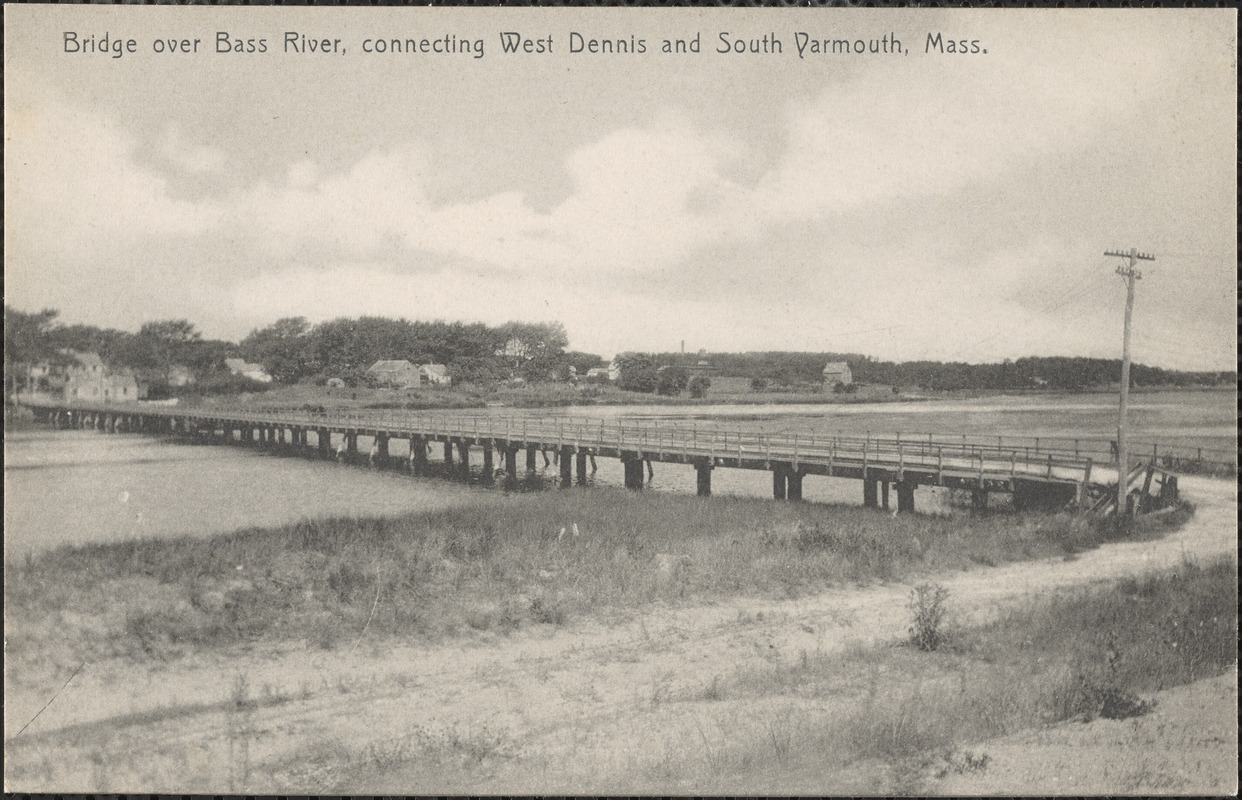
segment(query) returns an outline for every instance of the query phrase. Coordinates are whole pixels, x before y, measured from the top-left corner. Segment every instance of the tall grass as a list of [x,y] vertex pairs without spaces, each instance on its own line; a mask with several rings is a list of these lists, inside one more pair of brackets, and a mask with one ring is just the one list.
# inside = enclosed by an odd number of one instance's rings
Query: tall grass
[[259,638],[302,639],[328,649],[367,636],[437,637],[566,622],[584,614],[742,594],[790,597],[843,583],[898,579],[926,571],[1074,552],[1101,542],[1101,532],[1067,516],[949,518],[885,515],[865,510],[728,498],[701,499],[654,494],[640,496],[619,489],[508,496],[484,495],[461,507],[394,518],[322,519],[201,539],[143,540],[58,549],[28,561],[5,563],[5,611],[11,651],[67,612],[92,620],[81,641],[163,654],[180,646],[225,644]]
[[[726,682],[714,677],[711,691],[753,708],[758,697],[775,714],[784,713],[796,728],[792,746],[775,749],[766,723],[731,718],[727,709],[717,714],[731,733],[727,743],[713,741],[710,748],[687,735],[674,758],[684,765],[665,779],[693,781],[708,793],[730,784],[748,791],[747,778],[777,765],[792,777],[819,776],[829,788],[843,765],[864,760],[882,764],[892,785],[871,787],[872,792],[917,792],[930,764],[939,763],[946,769],[984,769],[986,753],[961,752],[961,748],[1021,730],[1061,721],[1135,717],[1158,707],[1151,693],[1217,675],[1237,662],[1237,562],[1221,560],[1202,567],[1188,563],[1177,569],[1124,580],[1114,585],[1041,598],[1013,609],[988,625],[959,630],[934,654],[908,646],[806,656],[794,663],[739,673]],[[831,703],[823,714],[815,711],[821,703]]]

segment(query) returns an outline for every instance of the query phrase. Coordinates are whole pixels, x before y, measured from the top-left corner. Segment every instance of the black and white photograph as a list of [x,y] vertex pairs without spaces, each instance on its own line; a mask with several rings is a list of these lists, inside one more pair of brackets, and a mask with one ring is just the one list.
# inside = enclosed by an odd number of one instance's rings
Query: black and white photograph
[[281,7],[4,4],[4,788],[6,793],[804,795],[1236,795],[1238,790],[1237,13],[1235,9]]

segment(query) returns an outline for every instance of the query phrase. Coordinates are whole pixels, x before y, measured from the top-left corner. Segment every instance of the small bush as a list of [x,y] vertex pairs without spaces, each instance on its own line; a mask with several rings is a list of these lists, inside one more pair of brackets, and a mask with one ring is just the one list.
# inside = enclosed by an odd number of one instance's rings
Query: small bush
[[913,617],[912,624],[909,630],[913,644],[921,650],[928,652],[936,651],[945,640],[942,629],[945,613],[945,601],[948,596],[948,590],[941,585],[923,584],[912,589],[908,605]]

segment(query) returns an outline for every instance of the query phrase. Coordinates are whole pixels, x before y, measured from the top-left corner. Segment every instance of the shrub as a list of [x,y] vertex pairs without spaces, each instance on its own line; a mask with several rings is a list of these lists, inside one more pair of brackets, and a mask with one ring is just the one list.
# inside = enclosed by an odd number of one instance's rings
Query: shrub
[[658,370],[657,393],[667,396],[676,396],[687,387],[690,380],[689,374],[685,367],[678,365],[665,366]]
[[936,651],[945,640],[942,628],[946,609],[944,604],[949,591],[939,584],[922,584],[911,590],[908,606],[912,614],[912,624],[909,630],[913,643],[921,650],[929,652]]
[[711,379],[705,376],[696,376],[688,382],[688,390],[691,396],[695,398],[700,398],[704,397],[711,385]]

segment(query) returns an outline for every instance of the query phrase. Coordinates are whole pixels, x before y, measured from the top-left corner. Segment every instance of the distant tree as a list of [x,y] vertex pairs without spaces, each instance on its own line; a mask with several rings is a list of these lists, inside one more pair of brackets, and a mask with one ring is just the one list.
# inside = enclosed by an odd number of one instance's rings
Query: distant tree
[[616,357],[619,370],[619,375],[617,381],[618,388],[628,391],[643,392],[650,393],[655,391],[658,385],[657,365],[650,355],[639,353],[623,353]]
[[496,355],[504,360],[510,371],[510,377],[522,377],[528,380],[537,381],[545,380],[562,365],[564,349],[568,344],[568,338],[562,323],[528,323],[512,321],[502,325],[497,331],[498,338],[504,343],[496,350]]
[[58,349],[66,349],[84,353],[91,352],[98,354],[105,362],[114,362],[125,350],[136,334],[129,332],[81,324],[59,326],[51,332]]
[[750,383],[752,390],[759,392],[766,390],[768,386],[768,382],[767,379],[760,377],[752,377]]
[[304,316],[283,318],[264,328],[253,330],[239,345],[242,358],[262,365],[275,380],[284,383],[294,383],[312,373],[312,355],[308,336],[311,326]]
[[26,380],[30,368],[44,362],[54,362],[60,359],[54,336],[56,322],[59,312],[53,309],[46,309],[31,313],[18,311],[6,305],[4,312],[4,369],[6,394],[11,394],[26,388]]
[[685,390],[690,380],[689,371],[684,367],[677,364],[658,368],[657,393],[667,396],[675,396]]
[[705,396],[711,385],[711,380],[707,376],[699,375],[689,380],[688,385],[689,394],[694,398],[701,398]]
[[567,364],[574,367],[580,377],[585,376],[590,369],[600,367],[605,365],[604,359],[598,355],[576,351],[568,351],[564,353],[564,358]]
[[192,323],[185,319],[150,322],[143,325],[136,336],[126,343],[125,351],[119,354],[121,362],[130,366],[156,373],[167,383],[171,382],[172,367],[186,363],[193,355],[194,345],[201,340],[201,335]]

